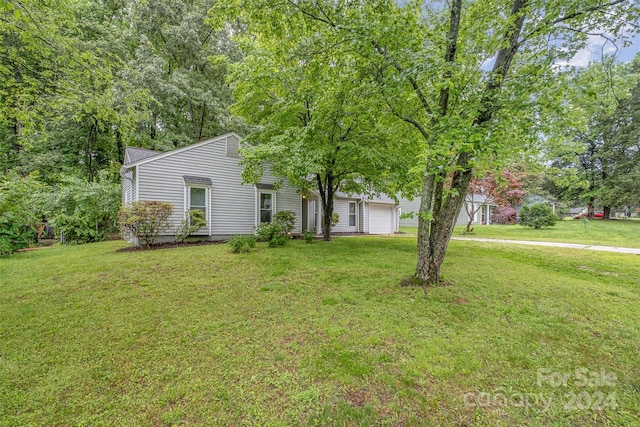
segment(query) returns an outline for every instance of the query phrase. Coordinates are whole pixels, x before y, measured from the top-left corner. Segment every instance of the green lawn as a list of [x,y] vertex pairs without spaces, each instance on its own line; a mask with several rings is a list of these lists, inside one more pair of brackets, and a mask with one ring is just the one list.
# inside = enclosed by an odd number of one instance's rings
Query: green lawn
[[[640,221],[630,220],[624,221],[620,220],[610,221],[594,220],[590,221],[585,225],[581,220],[566,220],[557,222],[555,226],[538,230],[518,225],[474,225],[472,234],[464,234],[466,226],[459,226],[455,228],[453,236],[462,237],[488,238],[522,240],[547,241],[628,247],[640,248]],[[417,227],[401,227],[401,231],[411,234],[417,233]]]
[[[284,248],[269,249],[262,245],[249,254],[234,255],[225,244],[131,253],[116,253],[122,242],[52,248],[22,253],[0,260],[0,425],[373,425],[532,425],[638,425],[640,421],[640,260],[639,256],[545,248],[452,241],[443,272],[452,285],[428,290],[399,287],[398,282],[412,272],[415,262],[415,239],[374,237],[341,238],[330,243],[294,241]],[[564,374],[567,386],[553,383]],[[585,373],[592,386],[582,385]],[[552,399],[546,410],[542,398]]]

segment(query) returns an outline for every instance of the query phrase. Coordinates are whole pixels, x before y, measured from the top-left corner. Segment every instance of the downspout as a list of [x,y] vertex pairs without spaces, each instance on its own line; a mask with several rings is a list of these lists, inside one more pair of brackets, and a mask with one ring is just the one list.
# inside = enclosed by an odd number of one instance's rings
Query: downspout
[[139,175],[140,170],[139,165],[135,167],[133,177],[134,175],[136,191],[134,201],[138,201],[140,200],[139,189],[140,173]]

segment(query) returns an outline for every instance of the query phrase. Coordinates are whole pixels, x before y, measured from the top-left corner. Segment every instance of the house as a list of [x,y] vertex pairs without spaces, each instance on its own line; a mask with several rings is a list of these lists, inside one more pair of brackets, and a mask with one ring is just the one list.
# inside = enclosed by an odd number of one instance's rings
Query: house
[[[486,197],[481,195],[466,195],[465,201],[457,217],[455,225],[467,225],[469,218],[465,204],[472,212],[477,209],[473,216],[472,224],[490,224],[492,219],[493,212],[498,206],[486,201]],[[400,199],[402,214],[414,213],[412,218],[400,218],[400,226],[406,226],[417,227],[418,223],[418,219],[417,214],[419,211],[421,200],[418,196],[411,201],[405,198]]]
[[[124,162],[120,172],[122,179],[122,203],[128,204],[134,201],[163,201],[173,204],[173,212],[170,220],[172,227],[159,240],[168,241],[173,239],[174,230],[180,226],[189,210],[198,209],[204,211],[207,225],[193,234],[207,240],[223,240],[237,234],[252,234],[261,222],[270,222],[277,211],[292,211],[296,219],[292,233],[299,234],[305,229],[321,234],[321,219],[322,207],[317,194],[313,192],[304,195],[286,181],[278,187],[274,185],[277,180],[266,166],[260,183],[254,185],[242,183],[242,167],[239,163],[240,157],[238,153],[242,139],[235,133],[231,133],[166,152],[127,147]],[[334,232],[390,233],[397,231],[399,215],[394,201],[387,198],[369,198],[339,193],[335,198],[334,209],[341,216]]]
[[[377,197],[372,197],[361,194],[350,195],[342,192],[337,192],[334,198],[334,211],[339,217],[338,223],[332,228],[332,232],[339,233],[393,234],[398,232],[400,221],[400,209],[394,200],[383,194]],[[323,210],[320,197],[318,193],[311,191],[303,199],[303,229],[315,232],[320,235],[322,229],[322,214]]]
[[[238,151],[241,137],[231,133],[166,152],[158,152],[127,147],[124,164],[121,169],[122,183],[122,200],[125,204],[135,201],[163,201],[173,204],[172,227],[178,227],[190,209],[204,210],[207,225],[193,234],[211,240],[222,240],[237,234],[253,234],[256,226],[263,222],[269,222],[277,211],[292,211],[296,216],[293,233],[301,233],[301,220],[302,199],[297,189],[286,183],[278,188],[274,186],[276,180],[266,168],[261,182],[256,185],[242,183],[243,167],[239,165]],[[171,240],[174,232],[170,229],[167,236],[162,236],[162,240]]]

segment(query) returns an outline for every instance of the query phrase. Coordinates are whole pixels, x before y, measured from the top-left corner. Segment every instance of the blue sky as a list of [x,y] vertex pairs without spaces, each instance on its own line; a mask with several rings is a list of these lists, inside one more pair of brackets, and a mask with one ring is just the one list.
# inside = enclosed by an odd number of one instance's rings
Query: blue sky
[[589,36],[585,47],[576,53],[572,59],[563,65],[567,65],[579,67],[585,67],[591,62],[596,62],[601,60],[603,54],[616,56],[617,61],[622,62],[631,61],[640,51],[640,33],[631,38],[632,46],[622,47],[622,42],[618,40],[615,45],[606,39],[597,35]]

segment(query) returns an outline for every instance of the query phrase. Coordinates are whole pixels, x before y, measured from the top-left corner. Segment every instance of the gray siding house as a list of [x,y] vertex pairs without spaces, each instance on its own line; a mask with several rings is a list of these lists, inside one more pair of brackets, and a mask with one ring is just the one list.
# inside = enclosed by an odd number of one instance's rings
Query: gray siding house
[[159,152],[129,147],[126,151],[124,164],[121,169],[122,183],[122,202],[126,204],[135,201],[163,201],[173,204],[172,228],[162,240],[169,240],[190,209],[199,209],[205,212],[207,224],[193,235],[212,240],[222,240],[236,234],[253,234],[256,226],[265,221],[269,221],[277,211],[292,211],[296,218],[293,233],[300,233],[302,228],[302,198],[297,189],[286,183],[275,190],[274,184],[276,180],[266,167],[261,182],[255,185],[242,183],[242,168],[239,164],[238,150],[241,138],[233,132],[168,152]]
[[[391,234],[398,232],[400,223],[400,212],[399,207],[394,200],[383,194],[377,197],[370,197],[360,194],[351,195],[339,191],[334,198],[334,212],[339,214],[339,222],[332,228],[332,232],[341,233]],[[303,200],[303,229],[321,233],[322,215],[323,210],[320,196],[316,192],[310,191]]]
[[[252,234],[261,222],[270,222],[275,213],[281,211],[292,211],[296,217],[293,233],[298,235],[304,230],[322,234],[322,206],[319,195],[311,191],[304,195],[296,188],[286,182],[276,189],[274,185],[276,180],[266,165],[260,184],[242,184],[242,167],[239,163],[240,157],[238,153],[241,139],[237,134],[231,133],[167,152],[127,147],[124,162],[120,172],[122,179],[122,204],[128,204],[134,201],[160,201],[172,203],[173,209],[171,220],[172,228],[158,240],[171,241],[176,230],[191,209],[201,209],[204,213],[208,224],[193,234],[209,240],[223,240],[238,234]],[[356,232],[374,234],[384,234],[398,232],[400,209],[393,200],[383,195],[376,198],[338,193],[334,201],[334,211],[339,213],[340,222],[333,228],[333,232]],[[133,238],[129,238],[130,243],[136,243]]]
[[[468,194],[464,202],[468,206],[473,204],[475,208],[470,210],[478,209],[475,213],[471,224],[490,224],[493,211],[497,206],[491,203],[487,203],[484,196],[475,194],[473,197]],[[400,226],[406,226],[417,227],[418,223],[417,213],[419,209],[421,201],[420,197],[416,197],[411,201],[405,198],[400,199],[401,207],[401,213],[404,214],[413,212],[415,214],[410,218],[400,218]],[[464,205],[463,205],[457,217],[456,225],[467,225],[469,216]]]

